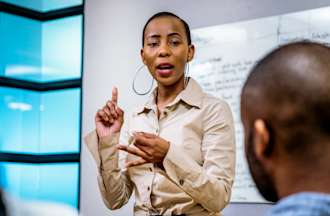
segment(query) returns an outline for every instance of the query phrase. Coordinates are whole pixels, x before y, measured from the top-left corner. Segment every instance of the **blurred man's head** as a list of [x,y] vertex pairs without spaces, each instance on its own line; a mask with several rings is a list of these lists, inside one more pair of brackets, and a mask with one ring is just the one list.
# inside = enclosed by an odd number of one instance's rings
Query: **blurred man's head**
[[269,201],[275,201],[290,194],[302,191],[330,192],[330,61],[330,48],[316,43],[308,42],[299,42],[280,47],[267,55],[253,68],[243,88],[241,98],[241,113],[245,134],[245,144],[246,154],[252,176],[261,194]]
[[0,189],[0,216],[5,216],[7,215],[7,211],[4,198],[2,189]]

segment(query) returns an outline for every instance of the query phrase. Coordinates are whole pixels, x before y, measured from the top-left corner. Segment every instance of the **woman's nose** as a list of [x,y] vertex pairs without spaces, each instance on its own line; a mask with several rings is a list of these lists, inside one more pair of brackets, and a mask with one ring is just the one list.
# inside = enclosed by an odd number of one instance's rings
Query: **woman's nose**
[[165,56],[169,56],[170,54],[170,50],[169,46],[165,43],[163,43],[159,48],[159,56],[163,57]]

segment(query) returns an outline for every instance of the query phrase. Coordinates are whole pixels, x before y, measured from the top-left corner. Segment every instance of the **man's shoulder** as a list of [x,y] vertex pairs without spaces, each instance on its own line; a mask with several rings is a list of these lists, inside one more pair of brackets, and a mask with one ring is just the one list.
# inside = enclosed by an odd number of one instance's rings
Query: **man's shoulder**
[[330,194],[310,192],[303,192],[301,193],[293,194],[279,201],[269,212],[266,216],[330,216]]

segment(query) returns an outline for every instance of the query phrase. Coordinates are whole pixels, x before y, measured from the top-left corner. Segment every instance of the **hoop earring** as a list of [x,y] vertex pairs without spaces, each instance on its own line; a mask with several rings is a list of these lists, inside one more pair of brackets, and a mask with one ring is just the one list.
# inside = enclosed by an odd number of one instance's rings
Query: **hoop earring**
[[189,78],[189,62],[187,62],[186,65],[184,73],[184,88],[186,88],[187,84],[188,86]]
[[147,89],[147,91],[142,93],[137,91],[135,87],[135,82],[137,77],[139,73],[145,66],[146,65],[141,65],[143,66],[139,67],[134,76],[132,84],[132,88],[133,90],[136,94],[141,96],[149,94],[151,92],[154,82],[154,78],[152,78],[152,82],[150,87],[148,91]]

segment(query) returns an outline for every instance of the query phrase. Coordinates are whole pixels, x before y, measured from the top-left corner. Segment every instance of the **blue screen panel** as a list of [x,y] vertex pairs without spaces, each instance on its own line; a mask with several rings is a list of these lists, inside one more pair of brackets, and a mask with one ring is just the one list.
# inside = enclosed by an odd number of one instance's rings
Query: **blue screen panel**
[[57,80],[63,80],[65,79],[80,78],[81,76],[82,46],[82,15],[59,19],[51,21],[44,22],[42,25],[42,40],[41,47],[42,59],[41,57],[42,65],[42,82]]
[[39,200],[63,203],[70,205],[76,208],[78,207],[79,173],[79,163],[68,163],[46,164],[31,165],[31,164],[18,163],[0,162],[0,178],[1,186],[5,191],[14,196],[26,200]]
[[31,19],[5,13],[0,13],[0,76],[37,82],[45,82],[54,81],[77,78],[81,78],[82,36],[82,16],[80,15],[43,22],[36,21]]
[[20,17],[18,16],[0,12],[0,50],[1,48],[0,57],[0,76],[2,76],[33,80],[37,80],[41,79],[41,39],[42,33],[41,22]]
[[80,88],[44,92],[40,92],[4,87],[0,87],[0,152],[21,153],[40,154],[63,153],[75,153],[79,152],[80,116]]
[[82,4],[82,0],[0,0],[0,2],[4,2],[12,4],[18,6],[22,7],[41,12],[46,12],[48,11],[61,9],[74,6],[80,5]]

